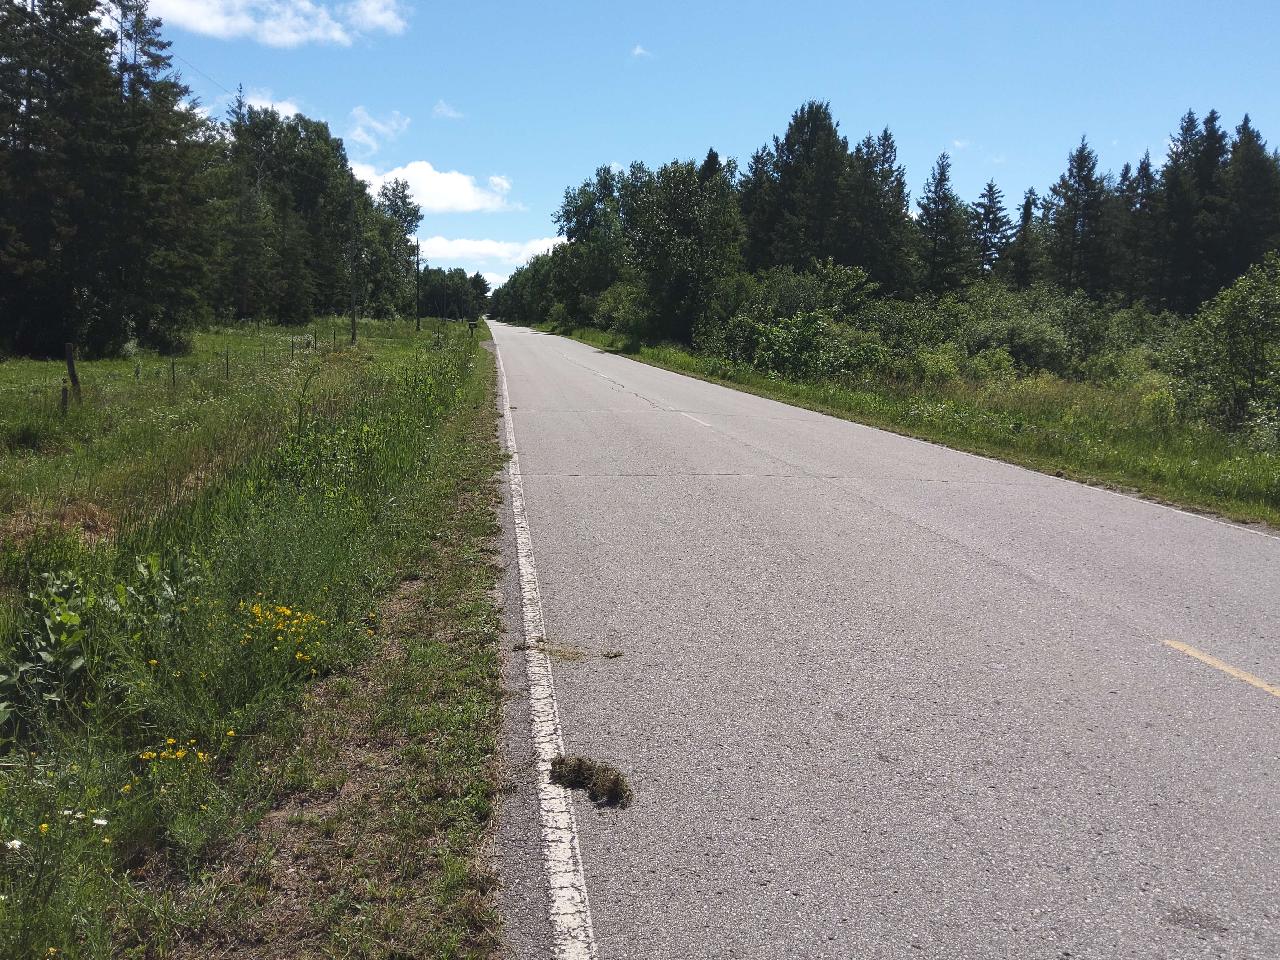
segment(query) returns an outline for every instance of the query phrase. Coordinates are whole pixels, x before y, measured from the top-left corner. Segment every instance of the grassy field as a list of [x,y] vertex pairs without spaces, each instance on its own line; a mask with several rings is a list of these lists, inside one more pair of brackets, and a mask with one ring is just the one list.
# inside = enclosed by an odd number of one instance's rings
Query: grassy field
[[747,366],[728,364],[669,345],[630,347],[617,335],[593,329],[576,329],[567,334],[598,347],[658,366],[829,414],[1090,483],[1126,490],[1160,501],[1218,514],[1232,519],[1280,527],[1280,455],[1251,449],[1238,439],[1202,425],[1182,423],[1175,417],[1172,396],[1157,383],[1119,387],[1074,383],[1048,376],[1014,379],[981,385],[959,381],[931,386],[845,385],[829,382],[794,382],[767,376]]
[[484,956],[494,944],[485,869],[477,854],[492,803],[498,672],[491,549],[497,467],[491,357],[461,326],[365,324],[354,349],[323,324],[306,350],[299,330],[225,331],[200,336],[194,355],[80,364],[85,402],[60,413],[58,364],[0,362],[0,723],[0,956]]

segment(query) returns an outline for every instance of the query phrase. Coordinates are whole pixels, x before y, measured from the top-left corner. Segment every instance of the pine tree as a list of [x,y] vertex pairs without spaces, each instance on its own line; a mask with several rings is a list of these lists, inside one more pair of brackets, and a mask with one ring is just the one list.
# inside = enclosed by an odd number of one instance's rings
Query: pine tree
[[1017,289],[1027,289],[1043,276],[1043,252],[1042,225],[1036,216],[1041,204],[1035,188],[1029,188],[1025,193],[1021,204],[1018,224],[1005,254],[997,263],[997,274]]
[[921,261],[924,287],[930,292],[939,295],[956,290],[974,277],[977,271],[977,256],[972,236],[969,212],[952,187],[950,176],[951,163],[949,155],[944,152],[937,160],[918,203],[919,215],[917,221],[922,243]]
[[909,215],[909,198],[904,167],[898,163],[896,143],[887,127],[876,138],[868,134],[852,151],[841,186],[841,239],[836,260],[844,265],[862,267],[886,293],[909,295],[915,287],[915,266],[913,258],[913,228]]
[[1105,292],[1110,281],[1104,216],[1108,185],[1106,179],[1097,173],[1097,157],[1083,137],[1081,143],[1069,156],[1067,170],[1052,187],[1045,207],[1049,226],[1049,260],[1056,281],[1069,290],[1081,289],[1096,297]]
[[848,155],[847,141],[839,133],[827,102],[810,101],[794,113],[783,138],[774,138],[773,151],[778,210],[771,247],[771,263],[804,268],[813,262],[837,255],[839,243],[839,193]]
[[1202,138],[1198,119],[1193,111],[1188,111],[1182,118],[1178,135],[1172,142],[1161,173],[1162,215],[1161,227],[1163,276],[1160,285],[1162,303],[1176,311],[1186,313],[1193,311],[1200,303],[1200,292],[1203,287],[1196,219],[1199,207],[1197,175]]
[[746,172],[738,185],[738,196],[745,237],[743,252],[746,265],[750,270],[760,270],[773,265],[773,247],[780,215],[780,207],[777,180],[775,174],[775,157],[771,147],[765,146],[754,152],[749,160]]
[[1225,173],[1225,187],[1230,211],[1231,227],[1227,241],[1227,274],[1233,278],[1241,275],[1268,251],[1280,248],[1280,163],[1275,155],[1268,153],[1265,142],[1246,115],[1236,131]]
[[1003,194],[993,180],[988,180],[979,199],[973,206],[974,229],[981,272],[985,275],[992,274],[999,259],[1003,256],[1012,236],[1013,227],[1004,207]]
[[1196,296],[1199,300],[1204,301],[1236,278],[1231,271],[1232,210],[1227,194],[1227,167],[1230,150],[1229,134],[1220,126],[1220,114],[1211,109],[1203,120],[1200,150],[1196,160],[1196,186],[1198,205],[1195,222],[1196,239],[1201,267],[1201,285]]
[[1153,307],[1161,302],[1161,283],[1164,273],[1162,254],[1162,196],[1159,182],[1148,150],[1139,162],[1130,184],[1128,196],[1128,217],[1125,231],[1120,241],[1129,251],[1130,274],[1125,292],[1128,302],[1142,301]]

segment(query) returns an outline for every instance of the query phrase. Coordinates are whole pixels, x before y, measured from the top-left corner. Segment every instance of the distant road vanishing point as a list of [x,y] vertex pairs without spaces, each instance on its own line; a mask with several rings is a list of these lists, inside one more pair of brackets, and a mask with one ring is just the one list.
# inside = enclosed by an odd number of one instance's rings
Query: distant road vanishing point
[[[598,809],[574,794],[580,869],[590,907],[584,942],[557,941],[528,737],[529,700],[512,699],[509,750],[522,779],[503,811],[497,844],[505,914],[514,955],[619,958],[1259,958],[1280,958],[1280,538],[802,410],[643,365],[563,338],[492,323],[505,374],[523,498],[565,750],[618,765],[636,792],[630,809]],[[508,628],[520,638],[522,602],[510,529]],[[521,654],[511,654],[508,683],[528,688]]]

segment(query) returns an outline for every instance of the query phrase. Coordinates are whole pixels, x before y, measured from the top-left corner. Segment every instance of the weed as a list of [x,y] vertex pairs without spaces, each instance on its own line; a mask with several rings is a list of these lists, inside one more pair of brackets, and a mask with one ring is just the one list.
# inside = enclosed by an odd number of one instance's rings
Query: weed
[[[492,435],[459,433],[462,421],[493,432],[489,360],[465,332],[450,331],[430,350],[404,327],[365,328],[369,363],[343,349],[289,363],[277,348],[284,331],[203,334],[170,389],[169,367],[141,357],[138,376],[110,361],[84,364],[85,404],[44,417],[40,456],[0,453],[0,529],[10,531],[23,516],[22,538],[0,538],[0,754],[0,866],[0,955],[101,957],[170,952],[176,943],[218,942],[218,917],[243,915],[244,901],[200,886],[262,813],[291,793],[331,799],[369,776],[352,765],[349,714],[375,716],[389,699],[409,705],[390,714],[392,735],[418,737],[424,780],[396,797],[387,811],[415,821],[417,829],[396,838],[396,851],[416,842],[470,863],[487,815],[496,695],[490,687],[495,632],[468,624],[463,651],[443,668],[439,651],[409,647],[400,661],[377,658],[377,675],[396,679],[391,686],[370,683],[369,660],[387,642],[384,618],[370,614],[426,544],[483,542],[492,523],[492,490],[472,509],[473,529],[440,527],[494,470]],[[415,951],[435,955],[478,939],[487,919],[448,900],[457,878],[428,884],[414,906]],[[0,437],[16,397],[51,378],[50,368],[21,360],[0,369]],[[321,827],[324,854],[358,863],[370,845],[344,816]],[[91,538],[61,523],[50,503],[97,503],[111,535]],[[467,571],[483,588],[467,594],[465,617],[492,620],[492,570],[478,561]],[[422,569],[439,600],[438,623],[462,616],[435,584],[448,564],[436,553]],[[301,709],[305,692],[333,679],[332,693],[313,709]],[[332,894],[341,902],[361,901],[360,879]],[[214,372],[195,369],[207,353],[223,358]],[[365,728],[359,746],[366,755],[381,742]],[[262,862],[250,844],[236,866]],[[232,378],[226,380],[224,347],[232,348]],[[335,922],[354,924],[348,911],[336,910]],[[384,909],[365,901],[362,917]],[[304,383],[303,363],[317,370]]]

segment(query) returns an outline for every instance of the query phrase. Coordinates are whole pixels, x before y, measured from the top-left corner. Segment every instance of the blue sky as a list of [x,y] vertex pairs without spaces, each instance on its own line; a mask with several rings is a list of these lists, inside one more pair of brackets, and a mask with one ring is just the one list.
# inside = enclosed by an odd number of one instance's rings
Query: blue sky
[[1085,133],[1109,170],[1150,150],[1159,158],[1183,111],[1217,108],[1232,127],[1247,110],[1273,148],[1280,144],[1280,5],[1273,0],[1127,2],[887,2],[693,3],[479,2],[449,4],[402,0],[152,0],[152,13],[165,18],[177,65],[204,104],[219,113],[238,84],[253,98],[328,121],[366,179],[403,174],[427,213],[419,233],[429,261],[501,278],[556,234],[551,218],[566,185],[579,183],[601,164],[702,157],[709,145],[740,161],[784,127],[792,111],[807,98],[826,99],[851,140],[890,125],[915,195],[939,152],[950,151],[957,188],[969,200],[993,177],[1013,205],[1028,185],[1042,190],[1060,174],[1069,151]]

